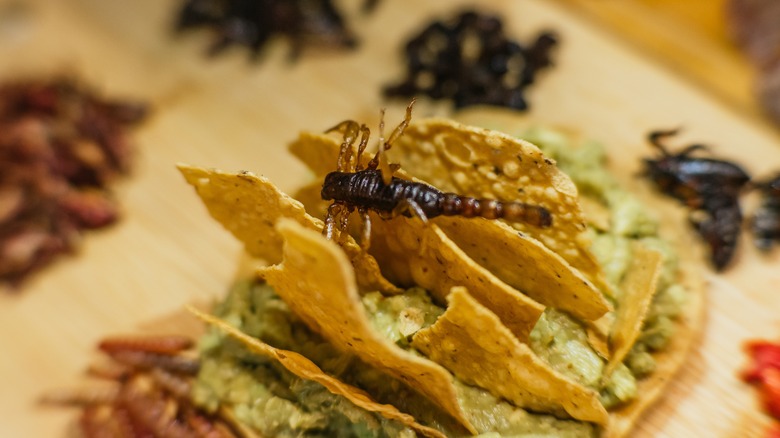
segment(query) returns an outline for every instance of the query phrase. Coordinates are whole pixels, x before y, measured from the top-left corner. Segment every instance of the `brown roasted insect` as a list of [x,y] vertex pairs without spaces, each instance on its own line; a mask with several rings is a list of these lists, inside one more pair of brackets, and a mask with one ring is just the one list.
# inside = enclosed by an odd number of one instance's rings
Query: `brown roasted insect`
[[678,130],[668,130],[651,132],[648,136],[648,141],[662,153],[658,158],[645,159],[645,174],[656,183],[663,192],[679,200],[693,210],[690,216],[691,223],[708,244],[712,252],[711,259],[717,270],[722,270],[731,259],[736,248],[741,227],[742,216],[738,196],[751,177],[739,166],[728,161],[711,158],[693,157],[692,153],[707,147],[700,144],[691,145],[672,155],[662,143],[663,139],[677,134]]
[[226,417],[220,412],[208,413],[196,406],[191,397],[193,376],[197,373],[199,360],[187,351],[193,344],[192,340],[177,336],[155,336],[151,337],[125,337],[104,339],[98,347],[114,361],[99,368],[92,368],[92,375],[105,380],[107,384],[88,389],[58,391],[48,394],[42,399],[43,403],[83,407],[78,425],[82,436],[87,438],[98,437],[149,437],[154,436],[232,438],[240,435],[231,426],[231,419]]
[[773,240],[780,240],[780,173],[771,179],[754,183],[754,187],[758,189],[763,195],[763,200],[761,205],[756,212],[751,222],[751,226],[754,237],[754,243],[760,249],[765,251],[771,248]]
[[[361,162],[361,155],[366,149],[370,133],[367,127],[351,120],[340,123],[328,131],[343,132],[344,136],[337,162],[337,170],[326,175],[321,192],[322,200],[334,200],[328,209],[323,232],[329,239],[333,238],[336,230],[342,233],[347,229],[349,215],[357,209],[364,222],[361,244],[364,248],[368,247],[371,230],[369,211],[374,211],[384,218],[390,218],[398,215],[415,216],[426,222],[430,218],[442,215],[446,216],[481,217],[489,219],[503,218],[512,221],[522,221],[540,227],[549,227],[553,220],[548,210],[540,206],[516,202],[502,202],[491,199],[479,199],[443,192],[427,184],[405,180],[391,175],[400,166],[388,164],[385,153],[403,133],[411,119],[414,100],[406,108],[406,116],[385,141],[383,135],[384,121],[380,122],[379,150],[364,168]],[[357,152],[353,154],[353,145],[360,136]]]

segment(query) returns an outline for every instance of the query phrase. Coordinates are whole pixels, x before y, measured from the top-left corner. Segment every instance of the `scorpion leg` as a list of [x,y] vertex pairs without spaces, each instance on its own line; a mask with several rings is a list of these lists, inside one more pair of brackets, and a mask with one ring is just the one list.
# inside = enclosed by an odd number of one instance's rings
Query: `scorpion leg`
[[361,136],[361,140],[359,144],[356,158],[356,162],[354,171],[357,172],[364,169],[361,163],[362,156],[367,146],[370,134],[369,128],[364,125],[360,125],[360,130],[362,134]]
[[427,226],[429,223],[427,216],[424,212],[419,204],[412,200],[406,199],[402,199],[398,204],[393,210],[393,215],[403,215],[409,217],[416,217],[419,219]]
[[663,139],[674,136],[679,132],[680,128],[674,128],[667,130],[659,130],[653,131],[648,134],[648,141],[662,152],[663,156],[668,156],[670,155],[666,147],[662,143]]
[[360,243],[361,249],[366,252],[369,250],[370,245],[371,231],[372,227],[371,223],[371,219],[367,209],[361,207],[358,211],[362,218],[362,235]]
[[356,121],[348,120],[340,123],[325,131],[326,133],[333,132],[343,132],[343,141],[340,147],[339,154],[337,160],[337,170],[342,172],[349,171],[349,167],[352,160],[351,157],[352,147],[361,129],[360,125]]
[[[379,148],[373,159],[369,163],[367,167],[371,169],[379,168],[381,172],[385,184],[389,184],[392,178],[393,171],[387,160],[385,152],[391,148],[393,143],[401,136],[411,120],[412,110],[416,100],[412,99],[406,109],[405,119],[394,129],[389,138],[385,141],[380,140]],[[384,121],[382,120],[380,127],[384,127]],[[384,116],[384,110],[381,115]]]
[[702,144],[693,144],[686,147],[675,155],[682,157],[686,157],[692,153],[693,152],[699,150],[709,150],[709,146]]
[[344,205],[338,202],[333,202],[328,208],[324,223],[323,230],[323,235],[329,240],[333,240],[337,220],[340,216],[344,209]]
[[[423,227],[428,227],[429,223],[427,216],[422,209],[419,204],[412,200],[406,199],[402,199],[399,203],[393,210],[392,215],[402,215],[410,217],[415,217],[421,220],[423,224]],[[419,254],[421,255],[425,253],[427,246],[427,240],[428,233],[421,233],[420,246],[418,249]]]
[[349,235],[348,228],[350,215],[355,209],[345,204],[344,207],[341,211],[341,214],[339,215],[338,228],[339,232],[338,241],[341,245],[345,243]]

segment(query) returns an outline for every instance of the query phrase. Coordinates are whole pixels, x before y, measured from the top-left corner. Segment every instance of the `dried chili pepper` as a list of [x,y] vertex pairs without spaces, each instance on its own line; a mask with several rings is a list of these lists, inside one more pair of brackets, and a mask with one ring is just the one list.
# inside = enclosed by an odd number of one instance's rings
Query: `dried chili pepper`
[[453,22],[435,21],[405,44],[405,54],[407,61],[406,79],[397,84],[384,88],[385,96],[410,98],[422,94],[435,99],[451,99],[457,108],[481,104],[503,106],[523,110],[529,107],[523,91],[535,81],[538,73],[552,65],[551,52],[558,39],[554,32],[542,32],[529,46],[524,46],[508,38],[504,33],[502,22],[499,17],[468,11],[460,14]]
[[59,254],[73,251],[82,230],[103,227],[115,221],[118,215],[116,203],[106,189],[107,185],[130,169],[133,152],[125,130],[140,121],[146,115],[146,106],[138,103],[103,100],[85,87],[68,78],[57,78],[51,81],[22,81],[0,85],[0,283],[18,285],[27,275],[45,265]]
[[[99,377],[111,379],[111,386],[54,392],[45,396],[41,401],[47,404],[78,406],[82,409],[79,425],[80,433],[86,437],[120,436],[135,437],[160,436],[228,438],[239,436],[230,426],[229,421],[218,414],[206,413],[194,405],[190,396],[194,366],[183,370],[173,369],[157,363],[157,359],[164,356],[174,362],[181,363],[189,362],[198,364],[191,351],[185,351],[193,342],[178,336],[155,336],[151,337],[126,337],[107,339],[100,343],[99,348],[115,360],[122,355],[146,355],[153,359],[129,365],[127,372],[116,374],[113,378],[104,373]],[[129,364],[123,363],[118,366],[123,369]]]
[[734,255],[741,229],[742,214],[739,202],[739,196],[742,190],[750,180],[750,176],[739,166],[731,162],[712,158],[693,157],[692,153],[707,147],[697,144],[689,146],[674,154],[670,153],[662,143],[663,139],[676,134],[678,130],[668,130],[649,133],[649,142],[662,153],[658,158],[645,158],[645,174],[665,193],[679,200],[693,210],[690,216],[691,223],[711,248],[711,259],[716,269],[723,270]]
[[754,183],[754,186],[760,191],[763,196],[762,204],[756,212],[752,220],[751,226],[754,237],[754,241],[757,247],[762,250],[769,250],[774,240],[780,239],[780,173],[770,180]]
[[181,8],[176,27],[179,32],[194,28],[209,27],[215,31],[216,35],[214,42],[207,52],[214,56],[233,44],[250,47],[254,56],[258,54],[268,40],[275,36],[281,36],[289,40],[292,46],[291,56],[295,58],[300,54],[304,47],[313,45],[340,48],[351,48],[356,46],[357,40],[347,27],[341,14],[330,0],[187,0]]
[[[741,374],[741,378],[746,382],[759,388],[763,409],[776,420],[780,420],[780,344],[764,340],[754,340],[746,343],[744,349],[751,359],[750,365]],[[780,433],[780,425],[776,424],[768,432],[768,437],[773,437]]]

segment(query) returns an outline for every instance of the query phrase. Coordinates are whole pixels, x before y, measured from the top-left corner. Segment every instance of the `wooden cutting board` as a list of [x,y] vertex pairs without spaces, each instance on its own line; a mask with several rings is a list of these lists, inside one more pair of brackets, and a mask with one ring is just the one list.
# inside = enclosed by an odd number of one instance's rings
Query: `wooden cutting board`
[[[118,226],[85,237],[79,256],[63,260],[31,280],[20,293],[0,293],[0,388],[0,437],[64,436],[75,415],[71,411],[41,408],[34,402],[43,391],[76,384],[93,355],[94,342],[107,335],[145,330],[189,331],[194,323],[186,317],[174,318],[186,302],[215,300],[226,292],[239,255],[239,245],[210,218],[173,166],[179,162],[261,173],[288,191],[309,180],[307,170],[287,153],[285,146],[301,129],[320,130],[349,117],[375,122],[382,103],[380,85],[400,78],[399,43],[432,17],[455,13],[468,1],[386,0],[370,17],[352,13],[350,18],[363,43],[357,52],[336,54],[310,53],[294,64],[287,61],[288,47],[277,41],[253,64],[243,50],[233,50],[214,60],[202,56],[209,38],[202,32],[174,39],[171,32],[172,12],[180,2],[169,0],[72,0],[68,2],[37,1],[22,2],[0,1],[0,78],[71,71],[110,95],[146,98],[155,106],[153,117],[136,133],[139,150],[136,172],[117,189],[124,208],[124,219]],[[780,139],[777,132],[732,108],[641,55],[568,8],[540,0],[494,1],[481,3],[504,16],[510,32],[523,40],[543,28],[556,28],[563,37],[555,68],[545,75],[530,93],[531,119],[541,124],[568,126],[607,144],[613,169],[629,188],[648,193],[647,186],[635,177],[642,157],[650,152],[643,138],[648,129],[685,126],[685,139],[711,143],[716,153],[741,161],[755,176],[780,169]],[[778,253],[762,257],[745,240],[734,267],[724,274],[708,273],[708,318],[704,336],[665,398],[641,423],[635,436],[752,436],[748,426],[765,420],[758,414],[755,394],[735,377],[744,359],[739,347],[743,340],[756,337],[777,338],[780,333],[780,274]],[[390,105],[387,120],[400,119],[402,103]]]

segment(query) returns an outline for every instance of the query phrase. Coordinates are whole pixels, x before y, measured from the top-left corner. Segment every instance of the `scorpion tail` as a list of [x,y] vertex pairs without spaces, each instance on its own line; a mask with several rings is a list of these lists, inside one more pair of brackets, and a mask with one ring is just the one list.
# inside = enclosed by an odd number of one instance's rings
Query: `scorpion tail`
[[458,215],[469,218],[474,217],[482,217],[488,219],[498,219],[502,218],[514,222],[524,222],[542,228],[546,228],[552,225],[552,217],[549,211],[543,207],[524,203],[512,202],[506,203],[491,199],[478,199],[447,193],[444,198],[442,205],[442,215]]
[[552,216],[546,208],[540,206],[523,203],[512,202],[503,204],[503,217],[510,221],[521,221],[537,227],[544,228],[550,227],[552,224]]

